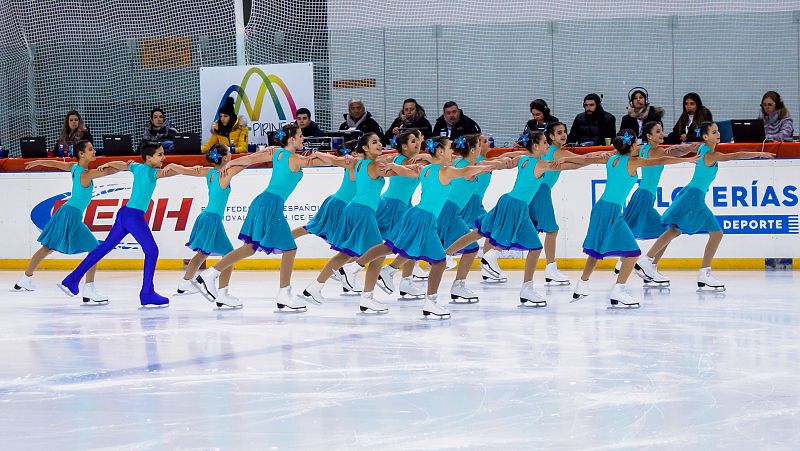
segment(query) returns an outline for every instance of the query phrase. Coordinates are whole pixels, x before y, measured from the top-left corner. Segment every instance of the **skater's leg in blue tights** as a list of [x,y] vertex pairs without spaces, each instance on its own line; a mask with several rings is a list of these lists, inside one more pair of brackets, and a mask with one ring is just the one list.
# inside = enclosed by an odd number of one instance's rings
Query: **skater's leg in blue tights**
[[145,222],[143,212],[139,215],[131,215],[131,217],[126,219],[126,227],[131,234],[140,245],[145,255],[142,288],[140,293],[140,297],[143,303],[154,295],[160,297],[155,293],[153,279],[159,252],[158,248],[148,224]]
[[97,247],[88,254],[75,270],[74,270],[62,281],[62,285],[66,287],[76,296],[79,291],[79,283],[87,271],[95,265],[121,242],[129,232],[125,226],[122,216],[119,212],[117,218],[107,238]]

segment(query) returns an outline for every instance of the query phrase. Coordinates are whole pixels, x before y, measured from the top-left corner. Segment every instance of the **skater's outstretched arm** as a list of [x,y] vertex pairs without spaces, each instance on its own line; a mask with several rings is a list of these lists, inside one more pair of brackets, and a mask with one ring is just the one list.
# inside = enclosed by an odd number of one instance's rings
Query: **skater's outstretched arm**
[[351,155],[348,155],[340,157],[335,155],[324,152],[316,152],[311,155],[316,159],[323,162],[325,165],[329,165],[344,168],[348,168],[352,169],[358,160]]
[[277,147],[273,146],[268,147],[263,147],[258,151],[252,154],[230,160],[222,169],[222,173],[229,167],[241,166],[245,167],[257,164],[261,164],[271,162]]
[[81,185],[88,188],[94,179],[96,179],[118,173],[128,169],[128,163],[124,162],[111,162],[116,164],[107,163],[100,166],[96,169],[85,171],[81,173]]
[[768,152],[747,152],[723,153],[714,151],[707,154],[706,164],[711,165],[715,162],[748,159],[774,159],[775,155]]
[[470,165],[462,168],[457,168],[450,166],[442,166],[439,171],[440,177],[442,180],[443,184],[448,184],[450,180],[457,178],[462,178],[469,179],[484,173],[491,172],[492,168],[491,166]]
[[187,167],[173,163],[172,162],[157,172],[156,178],[161,178],[170,177],[176,175],[201,176],[205,176],[210,168],[202,166]]
[[421,171],[423,167],[422,165],[400,165],[393,163],[390,163],[383,165],[384,175],[385,177],[400,176],[412,178],[418,178]]
[[645,158],[634,157],[629,160],[629,168],[631,168],[635,171],[636,168],[645,167],[686,163],[695,163],[700,159],[697,157],[685,157],[663,156],[661,157],[643,159]]
[[221,173],[219,181],[220,186],[224,189],[228,187],[232,178],[236,175],[243,171],[246,168],[243,166],[236,166],[228,169],[225,173]]
[[25,164],[25,169],[30,169],[36,167],[45,167],[57,169],[64,171],[70,171],[73,166],[77,164],[76,162],[71,162],[52,160],[35,160]]
[[667,156],[682,157],[694,152],[696,152],[702,143],[698,143],[688,144],[681,144],[672,146],[665,149],[661,149],[654,147],[650,152],[651,157],[663,156]]

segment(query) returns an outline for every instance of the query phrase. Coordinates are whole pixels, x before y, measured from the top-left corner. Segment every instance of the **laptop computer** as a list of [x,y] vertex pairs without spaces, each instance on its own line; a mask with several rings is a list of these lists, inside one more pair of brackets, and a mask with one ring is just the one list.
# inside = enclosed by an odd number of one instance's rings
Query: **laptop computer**
[[46,138],[40,136],[38,137],[24,137],[20,138],[21,158],[47,158]]
[[102,139],[103,141],[103,155],[108,156],[127,156],[134,155],[133,146],[133,141],[131,135],[103,135]]
[[750,119],[748,120],[731,120],[731,124],[733,135],[733,141],[736,143],[760,143],[766,140],[764,126],[762,119]]
[[[196,133],[180,133],[175,135],[173,142],[174,142],[174,146],[172,150],[172,154],[189,155],[201,154],[201,143],[200,134]],[[237,153],[241,152],[238,148]]]

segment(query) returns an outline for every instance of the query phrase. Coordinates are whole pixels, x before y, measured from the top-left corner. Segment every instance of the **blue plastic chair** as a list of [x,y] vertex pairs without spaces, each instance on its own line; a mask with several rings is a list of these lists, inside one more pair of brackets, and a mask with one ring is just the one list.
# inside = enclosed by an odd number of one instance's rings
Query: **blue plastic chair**
[[733,140],[733,136],[732,125],[731,120],[725,120],[721,121],[717,121],[716,123],[718,126],[720,134],[720,143],[729,143]]

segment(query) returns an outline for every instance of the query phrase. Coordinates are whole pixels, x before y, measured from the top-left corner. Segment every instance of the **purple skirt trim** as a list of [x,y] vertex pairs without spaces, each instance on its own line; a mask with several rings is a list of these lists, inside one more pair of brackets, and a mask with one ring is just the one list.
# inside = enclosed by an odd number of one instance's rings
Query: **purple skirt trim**
[[421,260],[433,265],[446,261],[446,259],[433,259],[426,256],[413,256],[408,254],[403,250],[397,247],[391,242],[391,241],[387,240],[383,243],[390,248],[392,252],[405,258],[411,260]]
[[286,251],[297,250],[297,246],[291,249],[285,249],[269,248],[261,246],[258,242],[256,242],[250,237],[241,233],[238,235],[238,239],[244,242],[244,243],[253,245],[256,251],[261,251],[267,254],[280,254]]
[[641,250],[629,251],[611,251],[602,254],[590,249],[583,248],[583,252],[591,257],[601,260],[607,257],[637,257],[641,255]]

